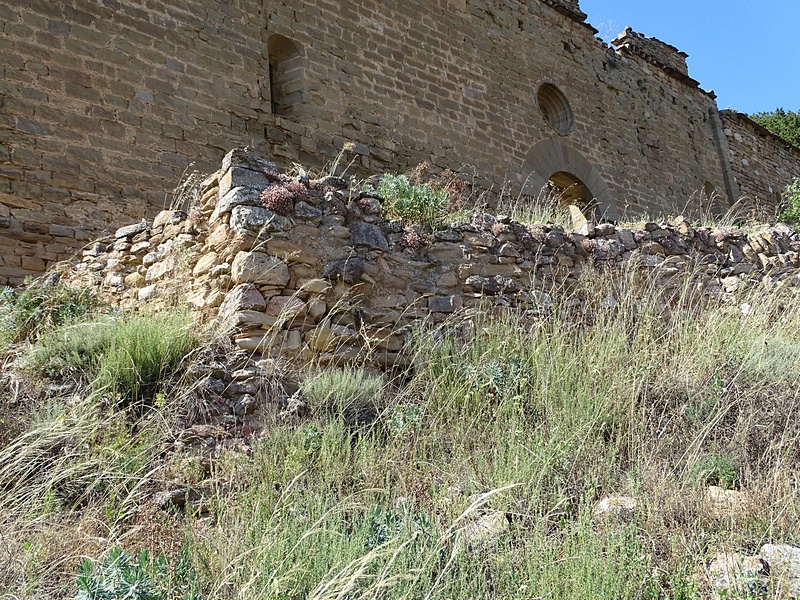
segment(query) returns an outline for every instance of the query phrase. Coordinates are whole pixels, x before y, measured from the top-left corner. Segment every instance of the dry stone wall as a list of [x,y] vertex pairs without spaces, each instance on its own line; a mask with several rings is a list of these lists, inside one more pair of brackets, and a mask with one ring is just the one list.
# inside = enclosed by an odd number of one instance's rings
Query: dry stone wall
[[[2,79],[0,83],[0,284],[21,282],[21,278],[66,257],[119,220],[150,218],[172,201],[170,191],[189,164],[210,173],[230,146],[249,144],[284,166],[296,161],[316,167],[347,149],[342,165],[352,163],[351,172],[399,171],[427,160],[439,168],[461,169],[466,178],[483,188],[510,187],[536,195],[552,176],[584,185],[606,217],[677,212],[687,205],[700,211],[699,191],[710,186],[725,194],[721,208],[736,195],[726,171],[727,151],[713,98],[682,72],[684,56],[671,46],[631,33],[616,52],[598,39],[576,0],[533,0],[499,3],[494,0],[412,0],[404,2],[245,0],[233,3],[213,0],[187,0],[178,4],[156,0],[26,0],[0,0]],[[559,90],[542,98],[541,90]]]
[[[663,296],[665,312],[670,310],[670,294],[696,293],[699,301],[724,301],[748,285],[783,287],[791,293],[800,292],[800,240],[794,230],[781,226],[755,233],[695,226],[682,217],[671,223],[646,223],[634,230],[586,221],[574,232],[549,224],[522,224],[501,215],[477,214],[470,221],[428,231],[381,218],[381,200],[364,192],[346,189],[339,178],[309,180],[277,174],[274,164],[237,149],[226,156],[221,170],[206,181],[202,207],[189,213],[165,210],[152,221],[121,227],[110,239],[90,245],[71,277],[96,286],[116,302],[151,302],[178,292],[204,317],[216,320],[216,325],[244,355],[272,361],[335,363],[366,360],[384,369],[408,363],[404,351],[417,326],[467,318],[479,305],[518,311],[535,319],[566,303],[582,319],[590,323],[592,309],[576,292],[583,272],[589,268],[610,274],[627,265],[636,266]],[[613,306],[618,300],[612,293],[601,299],[604,306]],[[281,196],[280,213],[264,207]]]

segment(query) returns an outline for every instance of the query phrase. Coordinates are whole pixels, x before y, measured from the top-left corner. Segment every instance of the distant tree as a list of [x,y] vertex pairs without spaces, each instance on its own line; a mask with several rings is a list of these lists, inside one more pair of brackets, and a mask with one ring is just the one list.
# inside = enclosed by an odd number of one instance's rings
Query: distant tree
[[776,110],[771,112],[763,112],[750,115],[751,118],[775,134],[797,147],[800,148],[800,111],[787,111],[782,108]]

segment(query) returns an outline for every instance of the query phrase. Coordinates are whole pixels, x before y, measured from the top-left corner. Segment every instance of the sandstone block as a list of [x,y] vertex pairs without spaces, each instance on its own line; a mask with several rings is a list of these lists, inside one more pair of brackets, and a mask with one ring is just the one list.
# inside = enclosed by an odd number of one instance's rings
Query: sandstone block
[[302,317],[306,315],[308,310],[307,304],[295,296],[274,296],[267,302],[266,313],[279,318],[284,321],[290,321],[296,318]]
[[266,237],[267,234],[288,230],[291,226],[291,220],[259,206],[237,206],[231,211],[230,228],[236,233],[246,236],[253,236],[257,238]]
[[263,171],[258,171],[238,166],[231,166],[222,176],[219,181],[219,194],[220,198],[225,196],[230,190],[241,187],[246,188],[255,188],[261,190],[271,185],[271,181],[267,177]]
[[305,339],[310,347],[316,351],[321,352],[330,351],[342,345],[357,343],[359,338],[356,331],[348,327],[342,325],[328,324],[324,324],[305,334]]
[[364,272],[364,261],[358,257],[351,257],[353,258],[342,259],[329,262],[325,267],[322,274],[326,279],[336,280],[340,279],[349,284],[355,284],[359,282]]
[[220,198],[209,219],[210,224],[217,222],[221,217],[229,213],[235,208],[239,206],[258,206],[260,202],[260,191],[252,188],[242,187],[238,187],[230,190]]
[[146,221],[141,221],[143,222],[122,227],[116,230],[115,234],[115,238],[119,239],[134,236],[147,230],[148,229],[148,225]]
[[163,210],[157,215],[153,221],[152,228],[154,229],[165,226],[169,224],[177,224],[185,220],[188,216],[184,211],[178,210]]
[[430,260],[437,262],[456,262],[464,259],[464,252],[461,245],[453,242],[439,242],[441,243],[434,244],[427,250],[427,255]]
[[760,551],[760,556],[768,563],[770,572],[777,580],[779,588],[790,598],[800,598],[800,548],[786,545],[765,544]]
[[459,296],[433,296],[428,298],[428,309],[432,312],[453,313],[463,307],[463,303],[462,298]]
[[331,288],[330,283],[324,279],[316,278],[305,281],[301,284],[299,289],[304,292],[316,294],[326,294]]
[[219,258],[216,252],[209,252],[201,257],[197,262],[193,270],[193,276],[198,277],[210,272],[211,270],[216,264]]
[[223,322],[229,322],[238,311],[248,310],[263,311],[266,307],[266,302],[263,296],[253,284],[246,283],[238,285],[228,292],[218,311],[218,319]]
[[165,259],[155,263],[147,269],[145,279],[148,283],[160,280],[168,275],[172,274],[176,266],[175,258],[173,256],[169,256]]
[[261,252],[242,252],[236,255],[231,266],[231,273],[232,281],[237,284],[246,283],[252,283],[262,285],[270,285],[284,287],[289,281],[290,277],[287,265],[279,259]]

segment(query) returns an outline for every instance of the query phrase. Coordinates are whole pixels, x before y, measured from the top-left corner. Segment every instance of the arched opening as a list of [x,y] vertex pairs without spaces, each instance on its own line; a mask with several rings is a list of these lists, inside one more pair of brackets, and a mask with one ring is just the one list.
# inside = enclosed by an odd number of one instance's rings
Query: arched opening
[[303,100],[304,88],[304,74],[302,56],[297,44],[285,36],[274,34],[268,40],[268,51],[271,109],[273,114],[284,117],[292,117],[297,116],[297,110]]
[[542,140],[530,149],[521,168],[523,193],[535,198],[544,189],[549,189],[555,193],[558,189],[566,192],[566,198],[572,198],[573,202],[586,202],[592,210],[595,219],[614,222],[620,218],[620,213],[613,197],[599,170],[568,144],[560,140]]
[[553,173],[548,180],[548,188],[552,197],[555,199],[562,208],[566,208],[571,205],[575,205],[588,216],[593,215],[596,208],[596,202],[595,197],[586,184],[574,175],[565,171]]

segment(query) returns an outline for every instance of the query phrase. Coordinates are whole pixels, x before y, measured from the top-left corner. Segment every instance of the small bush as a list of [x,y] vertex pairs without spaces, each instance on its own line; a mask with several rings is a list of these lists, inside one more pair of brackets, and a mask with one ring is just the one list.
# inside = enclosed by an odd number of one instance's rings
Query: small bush
[[112,339],[114,323],[110,321],[92,321],[90,322],[67,325],[45,333],[31,353],[31,365],[35,371],[51,379],[62,380],[69,378],[81,379],[93,377],[97,370],[104,354],[109,347]]
[[788,185],[785,192],[784,209],[780,216],[780,220],[797,228],[800,224],[800,178],[795,178],[792,183]]
[[730,458],[712,454],[704,457],[696,464],[693,470],[693,474],[695,481],[701,485],[714,485],[726,489],[734,489],[738,487],[740,479],[739,471]]
[[73,288],[60,283],[51,284],[44,280],[29,280],[24,291],[16,292],[10,288],[4,288],[0,294],[0,346],[28,339],[37,339],[45,330],[65,324],[73,323],[86,317],[96,305],[96,298],[89,288]]
[[412,184],[408,177],[404,175],[384,174],[381,179],[378,186],[378,192],[383,200],[383,208],[387,217],[398,219],[407,223],[415,223],[428,225],[435,228],[445,219],[450,203],[450,195],[446,189],[435,190],[429,183]]
[[95,391],[106,393],[127,403],[154,397],[160,383],[168,377],[194,345],[195,339],[188,325],[186,315],[180,312],[137,316],[114,320],[100,320],[61,327],[45,334],[33,349],[30,358],[30,364],[37,373],[53,379],[65,379],[92,380]]

